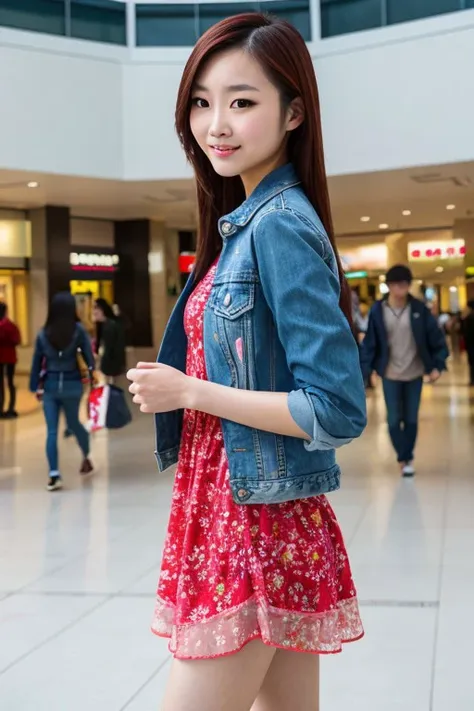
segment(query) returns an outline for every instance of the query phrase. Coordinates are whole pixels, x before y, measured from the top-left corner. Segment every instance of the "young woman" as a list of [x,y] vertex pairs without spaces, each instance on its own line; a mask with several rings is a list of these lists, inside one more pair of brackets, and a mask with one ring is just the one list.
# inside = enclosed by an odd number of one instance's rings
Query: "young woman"
[[124,329],[122,321],[117,318],[111,305],[104,298],[99,298],[94,302],[93,318],[97,325],[96,347],[100,358],[100,369],[103,374],[110,378],[123,374],[126,369],[126,353]]
[[318,654],[340,652],[342,643],[360,638],[363,633],[351,571],[339,526],[325,494],[339,487],[340,473],[333,450],[359,436],[366,425],[365,398],[356,342],[349,324],[351,301],[334,244],[323,155],[319,103],[313,65],[303,39],[289,23],[258,14],[244,14],[220,22],[200,38],[189,59],[180,85],[176,115],[177,132],[196,173],[200,225],[196,267],[169,321],[157,364],[141,363],[128,373],[134,398],[143,413],[156,413],[157,456],[160,469],[178,463],[153,628],[158,635],[168,637],[175,657],[163,711],[316,711],[318,707]]
[[42,399],[47,428],[46,452],[49,465],[49,480],[46,489],[53,491],[62,488],[62,480],[58,464],[58,427],[60,411],[64,411],[68,430],[75,435],[83,456],[79,474],[86,475],[92,473],[93,467],[89,457],[89,435],[79,420],[79,409],[83,391],[83,386],[77,357],[79,349],[92,375],[94,360],[89,338],[77,317],[75,299],[69,292],[60,292],[53,297],[44,328],[38,334],[31,368],[30,389]]

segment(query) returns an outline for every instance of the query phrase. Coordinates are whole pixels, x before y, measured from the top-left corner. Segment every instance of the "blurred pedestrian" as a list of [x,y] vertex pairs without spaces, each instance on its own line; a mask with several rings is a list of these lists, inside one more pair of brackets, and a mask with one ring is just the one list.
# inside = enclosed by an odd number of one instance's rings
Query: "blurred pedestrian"
[[49,465],[49,479],[46,489],[53,491],[62,488],[62,479],[59,468],[58,457],[58,427],[61,410],[65,415],[68,429],[75,435],[83,456],[80,472],[81,476],[93,473],[93,466],[89,458],[90,445],[88,432],[79,420],[79,409],[83,391],[83,384],[78,355],[79,349],[86,363],[92,378],[94,359],[88,335],[78,319],[74,297],[68,292],[59,292],[52,300],[45,325],[37,335],[30,376],[30,388],[42,401],[47,430],[46,452]]
[[474,387],[474,300],[470,300],[468,303],[468,311],[462,321],[462,331],[464,339],[464,343],[468,358],[470,377],[470,385]]
[[424,303],[409,294],[413,273],[404,265],[396,265],[387,272],[386,281],[390,293],[381,300],[375,303],[370,312],[367,334],[361,346],[361,363],[364,376],[368,377],[375,370],[383,381],[383,388],[387,411],[389,432],[404,477],[415,475],[414,452],[418,428],[418,416],[424,373],[428,375],[432,383],[436,382],[446,367],[446,360],[449,354],[445,337],[435,318]]
[[[19,417],[15,408],[16,404],[16,389],[14,381],[17,358],[17,347],[21,340],[20,332],[16,324],[8,318],[8,309],[6,304],[2,302],[0,304],[0,419],[9,419]],[[9,404],[7,410],[4,412],[5,400],[5,377],[6,377],[9,394]]]
[[111,305],[105,299],[99,298],[94,302],[93,317],[97,327],[96,346],[100,361],[99,367],[102,373],[110,379],[125,373],[126,369],[126,355],[125,332],[124,326],[121,318],[116,315]]

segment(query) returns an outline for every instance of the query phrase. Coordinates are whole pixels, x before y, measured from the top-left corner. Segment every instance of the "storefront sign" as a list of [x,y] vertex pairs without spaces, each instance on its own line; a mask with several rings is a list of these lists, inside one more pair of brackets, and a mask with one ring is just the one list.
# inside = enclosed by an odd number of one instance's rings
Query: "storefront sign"
[[359,271],[383,271],[387,270],[388,250],[387,246],[383,243],[361,245],[350,249],[340,249],[340,255],[343,267],[346,272]]
[[456,259],[463,259],[466,253],[465,242],[461,239],[456,240],[425,242],[410,242],[408,246],[408,255],[409,261],[430,261]]
[[355,279],[367,278],[369,276],[368,275],[367,271],[355,271],[353,272],[346,272],[345,275],[348,280]]
[[70,263],[73,271],[85,271],[90,272],[94,271],[105,272],[114,272],[118,269],[120,260],[117,254],[96,253],[76,252],[72,252],[70,255]]
[[189,274],[193,269],[195,264],[196,258],[196,254],[189,252],[184,252],[179,255],[179,272],[182,274]]

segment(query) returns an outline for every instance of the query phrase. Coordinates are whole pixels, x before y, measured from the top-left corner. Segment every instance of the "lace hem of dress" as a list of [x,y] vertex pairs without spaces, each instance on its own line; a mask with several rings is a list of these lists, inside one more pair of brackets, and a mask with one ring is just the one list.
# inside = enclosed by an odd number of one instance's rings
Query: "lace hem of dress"
[[340,601],[335,609],[320,613],[291,612],[270,606],[254,597],[239,606],[207,619],[181,625],[175,625],[175,607],[158,598],[151,630],[159,636],[170,639],[169,649],[177,659],[195,659],[212,658],[237,652],[246,644],[255,639],[261,639],[267,645],[294,651],[321,654],[339,653],[342,649],[342,644],[355,641],[364,635],[357,599],[353,598]]

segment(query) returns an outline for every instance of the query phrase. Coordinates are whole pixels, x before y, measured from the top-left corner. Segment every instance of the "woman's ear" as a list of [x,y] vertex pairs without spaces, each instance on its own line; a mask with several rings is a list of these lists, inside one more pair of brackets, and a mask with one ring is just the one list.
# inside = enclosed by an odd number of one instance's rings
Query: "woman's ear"
[[287,116],[287,122],[286,131],[292,131],[299,127],[303,123],[305,116],[303,101],[300,97],[298,97],[292,101],[288,109]]

